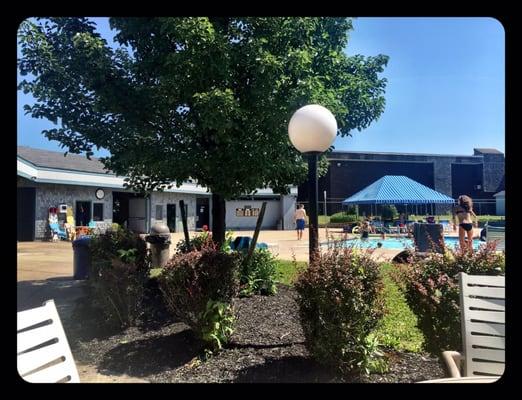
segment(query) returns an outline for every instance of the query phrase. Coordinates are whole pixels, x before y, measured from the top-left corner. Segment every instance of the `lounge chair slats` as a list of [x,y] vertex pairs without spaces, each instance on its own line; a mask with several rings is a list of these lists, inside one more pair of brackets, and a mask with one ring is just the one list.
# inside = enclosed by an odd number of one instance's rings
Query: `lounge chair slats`
[[505,361],[505,349],[484,349],[478,348],[474,350],[472,360],[473,362],[488,361],[502,362],[503,364]]
[[18,372],[23,375],[57,359],[62,356],[57,356],[60,352],[62,345],[61,343],[57,342],[30,352],[22,354],[18,356]]
[[489,287],[471,286],[467,288],[467,296],[475,296],[483,298],[488,298],[505,299],[505,289],[497,287]]
[[63,362],[41,370],[23,377],[23,379],[31,383],[56,383],[67,377],[70,377],[66,383],[67,383],[73,380],[73,376],[67,370],[65,367],[65,362]]
[[464,376],[471,376],[483,374],[502,375],[505,367],[505,276],[471,276],[460,272],[459,277],[463,346],[464,350]]
[[468,280],[466,281],[468,285],[482,285],[490,287],[505,287],[505,278],[502,276],[475,275],[468,275]]
[[468,329],[471,335],[482,334],[494,335],[501,336],[505,336],[505,324],[496,324],[477,322],[468,322]]
[[500,376],[504,373],[505,367],[505,363],[485,362],[468,362],[469,366],[468,370],[473,371],[465,376],[484,375],[495,375]]
[[483,298],[470,298],[470,307],[485,310],[496,310],[501,311],[505,310],[505,300],[501,299]]
[[[18,326],[17,331],[17,365],[19,374],[28,382],[53,383],[61,381],[71,383],[80,381],[73,357],[54,302],[51,300],[46,302],[43,306],[17,313]],[[43,321],[47,321],[44,326]]]
[[52,324],[19,333],[18,332],[17,341],[17,354],[21,353],[41,344],[47,342],[51,340],[58,340],[58,336],[55,328]]

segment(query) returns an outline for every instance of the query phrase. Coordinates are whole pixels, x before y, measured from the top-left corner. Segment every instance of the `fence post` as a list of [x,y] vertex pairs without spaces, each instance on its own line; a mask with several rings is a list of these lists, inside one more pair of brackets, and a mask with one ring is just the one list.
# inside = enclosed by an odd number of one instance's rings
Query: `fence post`
[[244,262],[246,266],[247,265],[255,249],[259,233],[262,223],[267,203],[265,200],[262,204],[260,212],[258,216],[258,217],[254,234],[252,241],[251,241],[247,256]]

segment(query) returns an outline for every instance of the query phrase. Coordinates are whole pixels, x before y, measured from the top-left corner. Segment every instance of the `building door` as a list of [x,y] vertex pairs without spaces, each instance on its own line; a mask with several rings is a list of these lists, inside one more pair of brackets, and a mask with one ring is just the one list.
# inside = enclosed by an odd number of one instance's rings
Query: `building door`
[[91,202],[89,201],[77,201],[76,204],[75,222],[76,226],[88,226],[88,225],[91,220]]
[[196,198],[196,229],[201,229],[205,225],[209,226],[209,197],[203,198]]
[[147,233],[147,204],[145,198],[129,198],[129,209],[128,224],[128,228],[138,233]]
[[176,232],[176,205],[174,204],[167,204],[167,224],[170,231],[171,232]]
[[35,188],[17,188],[17,241],[35,241]]

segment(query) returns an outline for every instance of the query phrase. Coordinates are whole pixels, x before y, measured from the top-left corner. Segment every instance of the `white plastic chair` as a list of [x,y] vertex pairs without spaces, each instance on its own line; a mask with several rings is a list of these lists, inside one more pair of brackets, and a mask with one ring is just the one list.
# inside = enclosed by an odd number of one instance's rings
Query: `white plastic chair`
[[79,377],[73,357],[53,299],[49,300],[42,306],[17,313],[17,366],[20,376],[29,383],[80,383]]
[[461,321],[463,345],[463,354],[455,351],[443,351],[443,358],[447,365],[451,376],[455,378],[463,376],[467,377],[488,376],[499,377],[503,374],[505,367],[505,276],[468,275],[461,272],[459,277],[461,312]]

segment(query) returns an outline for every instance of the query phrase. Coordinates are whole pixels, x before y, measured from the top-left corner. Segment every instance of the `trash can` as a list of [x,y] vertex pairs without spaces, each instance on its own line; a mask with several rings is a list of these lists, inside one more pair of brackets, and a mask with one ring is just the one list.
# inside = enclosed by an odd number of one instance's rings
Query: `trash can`
[[444,253],[444,243],[443,228],[442,224],[430,223],[414,223],[414,240],[417,251],[422,252],[431,252]]
[[150,244],[151,255],[153,267],[164,267],[169,260],[170,250],[170,245],[171,241],[170,230],[166,224],[162,223],[157,223],[151,227],[150,234],[146,236],[145,240]]
[[91,236],[83,236],[73,241],[72,244],[74,254],[73,258],[74,280],[80,280],[87,279],[91,268],[91,263],[90,244]]

